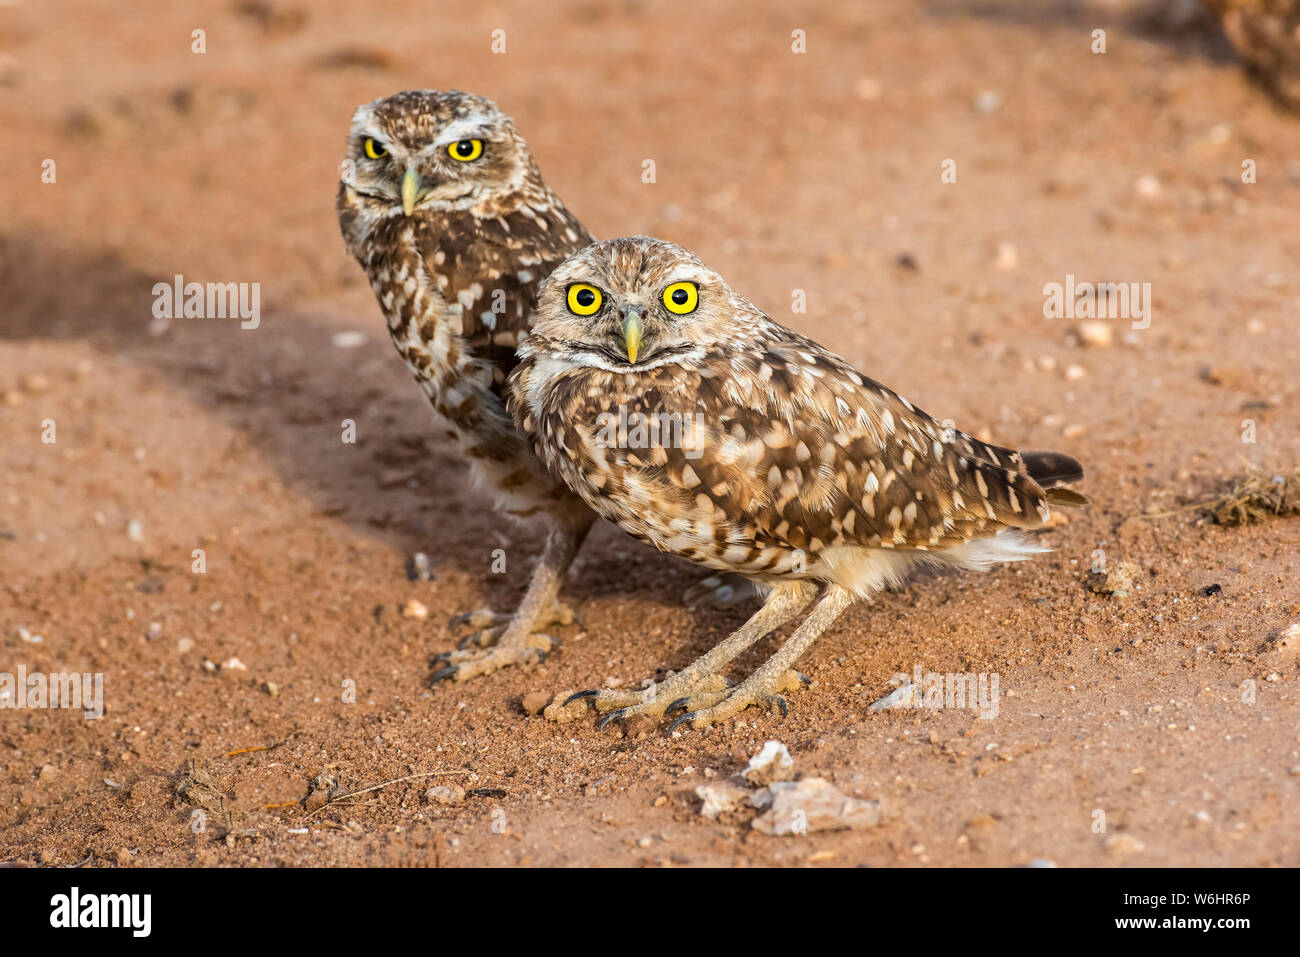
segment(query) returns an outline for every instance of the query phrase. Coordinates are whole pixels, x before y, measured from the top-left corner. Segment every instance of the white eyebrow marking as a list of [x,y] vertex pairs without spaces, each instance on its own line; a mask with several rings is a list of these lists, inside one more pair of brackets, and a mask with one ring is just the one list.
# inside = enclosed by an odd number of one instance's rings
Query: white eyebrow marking
[[466,116],[454,120],[442,129],[427,149],[436,148],[443,148],[460,140],[476,138],[487,139],[492,133],[494,128],[492,123],[486,115],[479,113]]

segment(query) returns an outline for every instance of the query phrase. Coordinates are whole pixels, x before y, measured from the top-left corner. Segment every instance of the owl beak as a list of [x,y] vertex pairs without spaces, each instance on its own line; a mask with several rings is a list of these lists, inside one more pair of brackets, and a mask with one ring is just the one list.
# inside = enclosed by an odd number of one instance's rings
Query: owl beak
[[401,185],[401,191],[404,214],[409,217],[413,211],[422,186],[420,177],[414,166],[408,166]]
[[644,327],[639,310],[635,307],[628,307],[625,311],[624,316],[623,333],[627,355],[630,362],[635,364],[640,349]]

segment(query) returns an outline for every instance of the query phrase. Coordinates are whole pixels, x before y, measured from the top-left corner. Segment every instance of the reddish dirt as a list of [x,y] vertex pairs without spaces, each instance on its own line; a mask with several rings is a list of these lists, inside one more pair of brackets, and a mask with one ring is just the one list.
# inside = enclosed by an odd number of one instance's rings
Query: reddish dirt
[[[60,864],[773,865],[1300,864],[1300,659],[1271,647],[1300,613],[1300,522],[1229,528],[1198,524],[1194,511],[1140,520],[1221,493],[1249,460],[1275,471],[1298,464],[1300,121],[1274,108],[1208,33],[1142,28],[1127,4],[845,2],[793,13],[786,4],[466,4],[453,16],[424,4],[178,5],[150,2],[62,11],[31,3],[0,11],[0,180],[6,184],[0,250],[0,670],[104,672],[108,713],[96,722],[66,710],[0,713],[0,861]],[[471,607],[513,605],[541,541],[490,509],[399,363],[360,269],[344,254],[332,205],[349,115],[357,104],[406,87],[454,87],[488,94],[515,117],[551,183],[598,236],[649,233],[686,244],[776,318],[821,340],[922,407],[1011,446],[1066,450],[1085,463],[1091,506],[1043,535],[1055,553],[986,575],[930,574],[849,612],[800,664],[815,680],[785,718],[751,710],[729,725],[668,737],[655,721],[598,733],[591,716],[561,726],[522,712],[524,695],[639,680],[687,663],[743,620],[747,607],[688,611],[677,599],[703,573],[603,527],[590,539],[565,590],[587,618],[544,665],[428,689],[429,655],[452,646],[445,619]],[[800,770],[894,809],[879,828],[791,837],[759,835],[744,816],[704,820],[694,787],[731,774],[770,737],[788,744]],[[1153,284],[1152,326],[1097,349],[1072,344],[1069,321],[1043,318],[1043,286],[1067,275]],[[1003,700],[994,721],[963,710],[868,713],[897,671],[998,672]],[[261,282],[262,325],[184,318],[151,330],[152,285],[180,273],[192,281]],[[228,795],[199,834],[175,794],[192,760]],[[1130,597],[1098,596],[1084,585],[1096,549],[1146,570]],[[311,814],[302,803],[319,774],[349,791],[432,770],[457,774],[396,784]],[[444,808],[422,802],[425,787],[444,782],[503,791]],[[416,550],[433,557],[435,581],[409,582],[403,566]],[[410,598],[430,607],[428,620],[400,616]],[[737,676],[755,667],[771,641],[737,663]],[[1088,49],[1096,27],[1109,34],[1104,56]],[[363,333],[359,348],[337,348],[333,335]],[[807,31],[807,54],[790,52],[793,29]],[[490,53],[492,30],[506,30],[507,53]],[[807,291],[807,313],[791,314],[793,289]],[[507,574],[489,570],[496,547],[508,553]],[[191,53],[193,29],[206,29],[207,53]],[[44,158],[57,161],[57,182],[40,182]],[[1240,182],[1245,158],[1256,161],[1258,183]],[[357,421],[357,443],[339,441],[346,418]],[[656,160],[657,182],[642,183],[642,159]],[[247,669],[207,670],[237,657]]]

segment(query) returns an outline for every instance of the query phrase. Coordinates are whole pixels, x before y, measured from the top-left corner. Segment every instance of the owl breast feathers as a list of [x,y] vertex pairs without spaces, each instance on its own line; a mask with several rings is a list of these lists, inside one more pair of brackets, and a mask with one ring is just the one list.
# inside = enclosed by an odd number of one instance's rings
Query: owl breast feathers
[[[541,295],[538,324],[521,348],[522,362],[510,379],[510,410],[548,468],[595,510],[637,538],[703,565],[770,581],[792,576],[834,581],[862,595],[928,558],[976,567],[1042,550],[1013,534],[993,541],[1000,531],[1039,528],[1054,501],[1083,500],[1060,486],[1083,477],[1075,460],[1057,453],[1020,453],[986,444],[939,422],[811,340],[770,320],[687,253],[668,243],[641,239],[596,244],[562,263]],[[578,336],[562,304],[565,283],[588,276],[615,310],[626,299],[654,304],[656,291],[683,276],[695,280],[700,300],[695,316],[645,315],[643,359],[615,361],[596,335]],[[618,243],[643,252],[629,257],[622,276],[579,268],[584,261],[628,254]]]

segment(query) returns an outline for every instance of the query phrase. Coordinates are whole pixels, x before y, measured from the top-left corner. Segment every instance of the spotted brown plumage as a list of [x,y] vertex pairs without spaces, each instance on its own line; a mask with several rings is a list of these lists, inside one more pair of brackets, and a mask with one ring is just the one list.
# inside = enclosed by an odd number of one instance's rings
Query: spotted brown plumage
[[1220,19],[1224,32],[1239,55],[1257,79],[1281,102],[1292,110],[1300,111],[1300,0],[1205,0],[1206,4]]
[[[769,319],[687,251],[668,242],[636,237],[599,243],[571,256],[552,273],[540,292],[537,322],[520,347],[522,360],[510,378],[509,408],[546,467],[597,512],[644,542],[702,565],[768,584],[782,613],[811,599],[810,588],[822,588],[820,603],[808,620],[821,629],[853,598],[863,598],[925,561],[976,568],[1041,552],[1021,532],[1041,527],[1053,503],[1080,503],[1083,498],[1063,487],[1083,477],[1077,461],[1058,453],[1021,453],[984,443],[933,418],[817,343]],[[773,700],[795,658],[817,635],[804,629],[733,694],[714,687],[717,670],[690,668],[650,694],[593,693],[601,710],[663,713],[670,703],[684,697],[698,727],[754,702]],[[601,308],[594,315],[575,315],[564,293],[577,283],[598,290]],[[698,290],[698,303],[688,312],[674,313],[668,291],[684,282]],[[773,612],[759,611],[766,634]]]
[[508,618],[479,610],[452,621],[478,629],[468,641],[489,647],[446,654],[437,676],[462,679],[542,655],[552,642],[539,629],[573,617],[556,601],[561,581],[591,522],[591,511],[539,465],[503,405],[505,381],[516,362],[517,338],[533,324],[538,285],[559,261],[591,241],[591,236],[545,184],[536,163],[512,121],[489,100],[469,93],[407,90],[358,108],[354,117],[336,203],[346,247],[362,266],[385,316],[392,341],[437,414],[470,461],[477,479],[508,515],[544,522],[548,532],[546,549],[517,612]]

